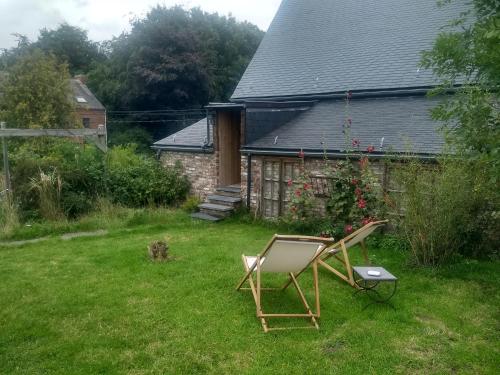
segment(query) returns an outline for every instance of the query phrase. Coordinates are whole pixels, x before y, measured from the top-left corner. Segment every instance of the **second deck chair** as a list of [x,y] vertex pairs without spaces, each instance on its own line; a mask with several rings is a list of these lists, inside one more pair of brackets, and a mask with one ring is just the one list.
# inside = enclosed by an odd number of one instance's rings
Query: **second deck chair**
[[[360,243],[363,257],[366,265],[369,264],[368,252],[364,240],[378,228],[386,224],[389,220],[382,220],[371,222],[342,239],[336,243],[330,246],[318,260],[318,264],[327,269],[355,288],[356,284],[354,280],[352,268],[348,253],[348,249]],[[325,262],[331,257],[340,263],[343,264],[344,272]]]
[[[333,240],[324,238],[303,236],[274,235],[261,254],[254,256],[248,256],[242,255],[243,264],[246,274],[237,286],[235,290],[250,289],[255,300],[257,317],[260,321],[265,333],[271,330],[286,329],[278,327],[270,328],[268,322],[268,318],[303,318],[310,319],[312,326],[290,328],[319,328],[317,321],[320,315],[318,277],[316,260],[329,245],[333,244]],[[307,313],[264,313],[261,304],[261,297],[262,291],[275,290],[285,290],[292,282],[295,287]],[[312,264],[313,268],[313,274],[315,297],[316,313],[312,311],[297,281],[297,277]],[[288,275],[288,282],[282,288],[262,288],[262,273],[284,273]],[[241,288],[248,279],[251,288]],[[256,279],[254,284],[254,274]]]

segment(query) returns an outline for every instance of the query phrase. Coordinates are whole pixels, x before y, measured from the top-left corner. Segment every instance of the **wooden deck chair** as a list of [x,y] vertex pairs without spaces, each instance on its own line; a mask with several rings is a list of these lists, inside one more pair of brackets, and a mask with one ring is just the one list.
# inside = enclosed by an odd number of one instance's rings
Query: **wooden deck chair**
[[[348,253],[348,249],[360,243],[363,257],[366,265],[370,264],[368,253],[364,240],[378,228],[386,224],[389,220],[382,220],[369,223],[329,247],[318,260],[318,264],[329,270],[352,286],[357,288],[357,286],[354,280],[352,268]],[[332,257],[337,261],[343,264],[344,272],[325,262]]]
[[[265,332],[272,330],[287,329],[278,327],[270,328],[268,322],[268,318],[305,318],[311,321],[311,326],[303,327],[289,327],[293,328],[319,328],[317,321],[320,315],[318,279],[316,260],[329,245],[333,244],[333,239],[328,239],[316,237],[279,235],[274,235],[264,249],[262,253],[256,256],[248,256],[242,255],[243,264],[245,271],[245,275],[237,286],[235,290],[251,290],[256,304],[256,314]],[[295,287],[307,313],[264,313],[261,304],[262,291],[277,290],[285,290],[292,282]],[[313,268],[313,273],[316,313],[312,311],[297,281],[297,277],[312,264]],[[285,273],[289,276],[287,282],[282,288],[262,288],[261,273]],[[241,288],[248,279],[251,288]],[[254,284],[254,274],[256,279]]]

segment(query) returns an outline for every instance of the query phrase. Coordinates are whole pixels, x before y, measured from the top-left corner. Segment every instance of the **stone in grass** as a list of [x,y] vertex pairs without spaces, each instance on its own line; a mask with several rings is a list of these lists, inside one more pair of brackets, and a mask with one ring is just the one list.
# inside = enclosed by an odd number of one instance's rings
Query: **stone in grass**
[[165,261],[170,259],[168,252],[169,247],[165,240],[163,241],[156,240],[151,242],[148,246],[148,252],[151,259],[151,260],[160,262]]

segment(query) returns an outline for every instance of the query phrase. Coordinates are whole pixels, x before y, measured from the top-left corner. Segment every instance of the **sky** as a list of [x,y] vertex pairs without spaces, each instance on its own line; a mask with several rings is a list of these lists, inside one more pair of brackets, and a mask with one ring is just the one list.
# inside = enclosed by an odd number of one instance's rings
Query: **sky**
[[16,39],[10,34],[17,33],[25,35],[32,41],[37,39],[39,29],[46,27],[52,29],[65,22],[87,30],[90,39],[96,41],[108,40],[130,29],[129,20],[135,17],[143,17],[151,8],[157,4],[169,6],[181,5],[185,8],[199,7],[208,12],[217,12],[224,15],[231,13],[235,18],[241,21],[245,20],[255,24],[263,30],[267,29],[282,0],[0,0],[0,48],[8,48],[16,45]]

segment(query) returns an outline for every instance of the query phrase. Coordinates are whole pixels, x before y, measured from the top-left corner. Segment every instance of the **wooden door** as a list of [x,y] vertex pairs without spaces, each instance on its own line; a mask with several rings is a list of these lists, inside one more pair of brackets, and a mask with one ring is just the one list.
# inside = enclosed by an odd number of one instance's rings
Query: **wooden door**
[[219,186],[226,186],[234,184],[239,184],[241,181],[241,168],[240,145],[240,122],[241,116],[239,111],[228,111],[226,112],[219,112],[217,115],[218,141],[219,161]]

